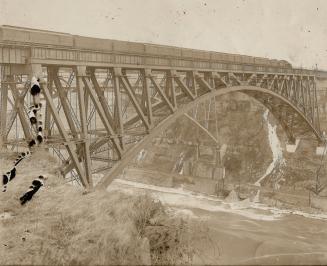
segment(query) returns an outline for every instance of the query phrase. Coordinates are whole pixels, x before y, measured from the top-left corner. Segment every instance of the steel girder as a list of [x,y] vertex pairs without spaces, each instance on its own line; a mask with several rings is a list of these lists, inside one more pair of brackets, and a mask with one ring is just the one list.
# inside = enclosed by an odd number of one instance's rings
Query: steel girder
[[[233,71],[200,71],[177,69],[155,69],[135,68],[131,69],[120,67],[99,68],[84,66],[75,66],[62,68],[57,65],[43,66],[47,73],[44,77],[43,93],[46,104],[45,126],[48,146],[63,154],[64,166],[61,171],[65,175],[70,172],[76,173],[85,187],[92,187],[92,175],[104,169],[109,170],[105,177],[98,183],[96,187],[106,187],[110,182],[133,158],[139,150],[151,144],[151,139],[178,118],[199,103],[227,93],[236,92],[242,92],[254,98],[270,109],[285,131],[290,141],[304,134],[313,133],[319,141],[323,141],[319,125],[319,118],[316,94],[316,84],[314,76],[273,73],[257,73]],[[13,93],[11,99],[4,90],[1,95],[2,109],[6,108],[6,97],[14,103],[14,110],[19,116],[27,139],[31,138],[30,131],[23,109],[23,104],[26,93],[18,93],[14,86],[8,84],[18,78],[14,75],[8,75],[1,85]],[[1,128],[2,133],[4,125],[2,121]],[[1,121],[11,120],[6,117]]]

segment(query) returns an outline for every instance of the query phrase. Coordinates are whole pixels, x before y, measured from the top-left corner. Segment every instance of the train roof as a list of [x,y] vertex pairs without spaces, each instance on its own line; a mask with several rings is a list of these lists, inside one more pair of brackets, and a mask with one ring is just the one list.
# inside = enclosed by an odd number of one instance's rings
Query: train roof
[[34,32],[45,33],[50,33],[62,35],[68,35],[68,36],[72,34],[60,32],[47,30],[37,29],[30,28],[26,27],[22,27],[7,25],[1,25],[0,28],[4,28],[16,30],[21,30]]
[[[195,58],[200,59],[205,59],[209,54],[213,54],[229,56],[240,56],[244,58],[253,58],[261,60],[275,60],[268,58],[237,54],[228,53],[224,52],[212,51],[190,48],[173,46],[169,45],[164,45],[152,43],[147,43],[124,41],[120,40],[108,39],[84,36],[48,30],[34,29],[26,27],[22,27],[7,25],[2,25],[0,28],[0,41],[15,43],[35,44],[39,45],[45,44],[47,45],[77,48],[80,48],[77,43],[82,39],[91,41],[83,45],[82,49],[89,49],[91,50],[96,48],[92,44],[96,44],[96,41],[117,43],[118,44],[133,46],[138,46],[143,45],[159,49],[169,49],[177,51],[178,50],[186,52],[190,51],[194,53]],[[19,32],[24,32],[24,34],[32,33],[34,37],[19,36]],[[12,31],[13,34],[8,34],[5,36],[2,32],[3,30],[8,32]],[[56,42],[53,41],[56,36],[61,38]],[[284,62],[290,64],[285,60],[278,60],[276,61]],[[106,51],[105,47],[104,49],[99,49]],[[16,30],[16,34],[14,33]]]

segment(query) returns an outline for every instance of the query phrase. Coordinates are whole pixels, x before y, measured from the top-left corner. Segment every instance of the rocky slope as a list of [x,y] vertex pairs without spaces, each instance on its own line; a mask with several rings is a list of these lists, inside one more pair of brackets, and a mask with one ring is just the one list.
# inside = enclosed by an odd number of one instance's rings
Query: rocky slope
[[[237,186],[241,184],[255,184],[261,177],[261,185],[273,189],[291,191],[298,193],[307,193],[307,187],[315,182],[316,172],[320,165],[321,157],[315,154],[316,142],[312,139],[301,140],[296,152],[290,153],[286,151],[287,138],[278,122],[261,104],[241,93],[236,93],[220,97],[209,111],[204,106],[200,106],[189,115],[196,113],[196,118],[218,140],[218,145],[188,119],[182,117],[175,122],[170,129],[163,133],[161,137],[154,140],[152,148],[143,152],[135,161],[135,165],[140,168],[149,169],[187,176],[209,179],[221,179],[222,175],[221,168],[225,166],[225,182],[233,184]],[[321,168],[320,174],[322,182],[326,181],[325,167]],[[222,156],[222,149],[225,149]]]
[[[83,195],[81,188],[66,184],[56,174],[58,167],[56,160],[45,151],[37,151],[29,158],[24,160],[17,168],[17,177],[9,184],[7,192],[1,192],[0,197],[0,265],[7,265],[116,265],[120,264],[137,265],[191,263],[193,254],[192,248],[186,240],[185,235],[189,230],[193,231],[193,226],[179,217],[173,217],[168,214],[166,208],[158,201],[144,194],[138,195],[124,194],[118,190],[110,193],[105,191],[93,192]],[[21,206],[18,199],[28,188],[32,180],[40,174],[47,176],[45,184],[26,205]],[[0,154],[0,171],[5,172],[11,165],[17,154],[3,150]]]

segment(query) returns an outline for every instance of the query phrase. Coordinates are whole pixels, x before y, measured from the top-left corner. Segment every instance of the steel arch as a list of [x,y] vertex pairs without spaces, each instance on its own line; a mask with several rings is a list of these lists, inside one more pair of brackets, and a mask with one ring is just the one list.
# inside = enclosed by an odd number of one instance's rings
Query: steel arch
[[290,101],[281,95],[271,90],[259,87],[253,86],[235,86],[231,87],[227,87],[216,90],[205,94],[197,98],[191,102],[179,108],[172,114],[167,117],[159,123],[156,127],[151,130],[150,134],[145,136],[142,140],[124,154],[124,157],[118,162],[109,170],[107,174],[95,187],[99,189],[105,189],[115,178],[130,162],[141,150],[147,148],[151,143],[152,139],[158,136],[161,132],[165,130],[178,118],[182,116],[189,111],[198,104],[203,102],[214,97],[234,92],[250,92],[252,91],[270,95],[277,98],[290,107],[298,114],[312,131],[315,135],[319,141],[323,141],[321,135],[299,109]]

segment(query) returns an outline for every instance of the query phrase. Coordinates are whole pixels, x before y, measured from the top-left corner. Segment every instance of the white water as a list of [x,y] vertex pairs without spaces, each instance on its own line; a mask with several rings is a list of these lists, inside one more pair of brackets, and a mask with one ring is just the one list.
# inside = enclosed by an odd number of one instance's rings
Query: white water
[[272,214],[256,213],[256,211],[251,211],[245,210],[249,207],[250,201],[230,203],[225,203],[221,200],[214,197],[204,195],[199,193],[195,193],[184,189],[182,187],[178,188],[169,188],[145,184],[126,180],[117,179],[106,189],[109,191],[116,190],[127,193],[135,194],[135,189],[147,190],[150,191],[152,197],[162,202],[164,205],[175,208],[190,209],[194,208],[212,212],[224,212],[237,214],[251,219],[258,220],[272,221],[280,217],[278,213]]
[[272,173],[274,169],[275,169],[284,163],[283,154],[282,148],[276,131],[277,127],[276,125],[273,126],[270,122],[268,118],[269,111],[268,109],[264,112],[263,117],[266,122],[267,122],[268,128],[268,135],[269,143],[272,153],[272,161],[265,171],[264,175],[257,180],[254,185],[259,186],[261,186],[260,182],[265,179],[268,175]]
[[327,214],[311,214],[300,211],[284,210],[258,203],[256,197],[252,202],[248,199],[240,201],[228,203],[215,197],[193,192],[185,189],[183,187],[175,188],[157,186],[119,179],[115,179],[107,189],[109,191],[113,191],[118,190],[126,193],[135,194],[135,189],[150,191],[152,196],[160,201],[164,204],[174,208],[181,208],[185,209],[194,208],[200,209],[211,212],[224,212],[236,214],[255,220],[273,221],[280,218],[285,215],[293,214],[309,218],[327,220]]

